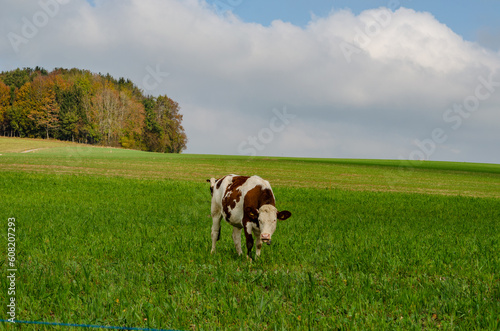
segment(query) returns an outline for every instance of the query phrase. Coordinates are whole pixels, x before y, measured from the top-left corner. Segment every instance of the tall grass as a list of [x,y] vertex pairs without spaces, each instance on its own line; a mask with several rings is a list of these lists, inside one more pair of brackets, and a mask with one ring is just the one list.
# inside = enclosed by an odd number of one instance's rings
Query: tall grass
[[[145,179],[122,176],[107,177],[77,173],[18,171],[0,171],[0,217],[6,221],[8,217],[16,217],[18,238],[18,317],[23,320],[178,329],[375,329],[498,329],[500,325],[500,234],[500,199],[449,195],[359,191],[326,187],[274,186],[278,208],[293,211],[291,219],[279,223],[271,246],[264,246],[260,259],[250,262],[236,254],[231,237],[231,227],[224,223],[216,255],[210,255],[210,194],[205,182],[156,178]],[[100,165],[90,157],[81,161],[82,167],[104,169],[116,161]],[[4,276],[0,282],[0,300],[6,303],[7,281]],[[185,173],[194,170],[188,166],[195,159],[186,161]],[[68,155],[54,154],[64,160],[68,160]],[[7,246],[3,235],[1,247]],[[40,165],[45,159],[34,162]]]

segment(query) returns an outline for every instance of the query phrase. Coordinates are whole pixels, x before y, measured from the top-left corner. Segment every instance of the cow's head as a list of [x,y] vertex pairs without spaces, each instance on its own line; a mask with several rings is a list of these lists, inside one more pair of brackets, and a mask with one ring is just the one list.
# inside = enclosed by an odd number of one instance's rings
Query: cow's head
[[279,211],[273,206],[268,204],[262,206],[258,209],[251,207],[247,207],[245,211],[248,216],[255,222],[258,222],[261,234],[261,240],[269,245],[271,242],[271,238],[276,229],[277,219],[282,221],[287,219],[291,216],[291,212],[285,210],[283,211]]

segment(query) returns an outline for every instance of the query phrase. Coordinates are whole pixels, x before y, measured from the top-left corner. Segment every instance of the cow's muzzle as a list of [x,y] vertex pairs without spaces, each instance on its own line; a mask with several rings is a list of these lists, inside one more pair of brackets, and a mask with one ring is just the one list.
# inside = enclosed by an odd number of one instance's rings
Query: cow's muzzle
[[272,244],[271,243],[271,235],[267,233],[262,233],[261,236],[261,240],[268,245]]

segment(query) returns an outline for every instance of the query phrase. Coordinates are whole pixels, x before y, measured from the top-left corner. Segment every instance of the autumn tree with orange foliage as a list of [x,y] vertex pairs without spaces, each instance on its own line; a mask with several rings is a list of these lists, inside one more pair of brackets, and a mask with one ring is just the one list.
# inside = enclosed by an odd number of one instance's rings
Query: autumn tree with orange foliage
[[5,115],[6,111],[10,104],[10,97],[11,99],[10,89],[6,84],[1,81],[0,82],[0,125],[1,125],[4,132],[6,128],[4,123]]

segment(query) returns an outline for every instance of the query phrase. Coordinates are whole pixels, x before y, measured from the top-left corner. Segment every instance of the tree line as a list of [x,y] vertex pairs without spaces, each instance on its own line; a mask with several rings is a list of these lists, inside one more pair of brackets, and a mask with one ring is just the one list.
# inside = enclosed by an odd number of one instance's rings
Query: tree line
[[165,95],[155,97],[147,95],[128,79],[121,78],[117,80],[109,75],[96,74],[86,70],[57,68],[50,72],[41,67],[17,69],[0,73],[0,133],[5,136],[39,138],[50,138],[83,143],[169,153],[180,153],[186,148],[187,138],[182,125],[182,118],[178,103]]

